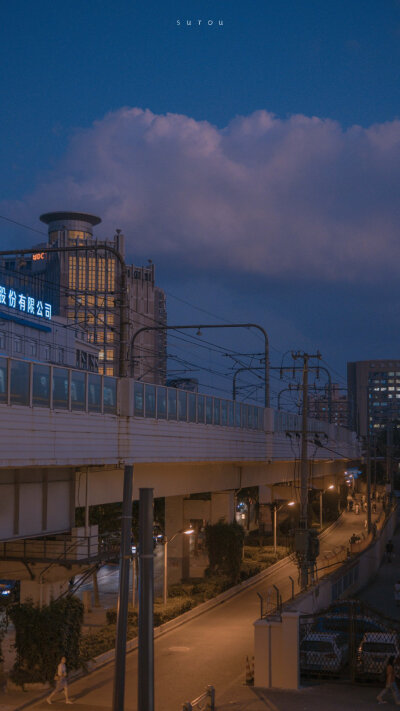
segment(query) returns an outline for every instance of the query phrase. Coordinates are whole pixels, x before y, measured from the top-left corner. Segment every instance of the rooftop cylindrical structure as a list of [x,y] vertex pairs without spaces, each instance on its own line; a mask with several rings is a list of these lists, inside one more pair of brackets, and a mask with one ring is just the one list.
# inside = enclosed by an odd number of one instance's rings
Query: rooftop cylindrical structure
[[68,231],[69,237],[76,234],[80,236],[89,237],[93,237],[93,227],[101,223],[101,218],[87,213],[63,211],[59,211],[42,214],[39,219],[44,223],[48,225],[49,239],[51,244],[55,239],[55,235],[61,231]]

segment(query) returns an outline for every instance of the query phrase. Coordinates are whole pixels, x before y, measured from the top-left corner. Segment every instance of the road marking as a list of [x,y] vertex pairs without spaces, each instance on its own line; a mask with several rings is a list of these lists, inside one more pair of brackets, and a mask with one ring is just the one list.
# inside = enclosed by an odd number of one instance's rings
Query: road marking
[[189,647],[173,646],[169,648],[169,651],[176,652],[189,652],[190,650],[190,648]]

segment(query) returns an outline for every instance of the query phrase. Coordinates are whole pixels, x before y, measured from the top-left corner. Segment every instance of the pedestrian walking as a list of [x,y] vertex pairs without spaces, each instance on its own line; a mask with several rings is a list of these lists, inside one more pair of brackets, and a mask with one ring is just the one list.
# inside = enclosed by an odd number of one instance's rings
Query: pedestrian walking
[[397,606],[400,606],[400,580],[395,583],[394,588],[395,601]]
[[67,657],[63,656],[60,661],[57,667],[57,671],[54,678],[56,682],[56,686],[52,693],[46,699],[48,704],[51,704],[53,696],[57,693],[63,691],[65,696],[65,700],[66,704],[72,704],[73,702],[69,699],[68,694],[67,674],[66,665],[66,658]]
[[397,705],[400,705],[400,697],[398,688],[395,680],[395,676],[394,663],[395,657],[391,656],[388,660],[386,668],[386,675],[385,686],[383,690],[378,694],[377,699],[378,703],[387,703],[383,698],[390,688],[392,693],[394,700]]

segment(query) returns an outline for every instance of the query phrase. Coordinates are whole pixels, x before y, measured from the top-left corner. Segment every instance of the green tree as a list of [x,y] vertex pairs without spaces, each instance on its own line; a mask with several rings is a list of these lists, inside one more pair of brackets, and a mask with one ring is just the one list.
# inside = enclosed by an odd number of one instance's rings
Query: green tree
[[242,527],[235,522],[229,523],[220,522],[213,525],[207,525],[206,530],[206,543],[209,559],[209,563],[208,574],[219,574],[228,576],[234,583],[239,581],[240,575],[240,570],[244,537],[244,532]]

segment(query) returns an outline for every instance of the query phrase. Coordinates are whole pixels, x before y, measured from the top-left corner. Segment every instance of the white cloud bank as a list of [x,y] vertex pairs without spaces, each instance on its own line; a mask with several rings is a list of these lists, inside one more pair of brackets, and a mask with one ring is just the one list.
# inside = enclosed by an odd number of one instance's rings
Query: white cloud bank
[[93,212],[103,218],[102,235],[119,226],[126,235],[129,256],[135,259],[151,256],[155,262],[166,261],[197,271],[215,268],[283,278],[303,277],[335,281],[381,277],[397,272],[400,258],[400,120],[364,128],[355,125],[344,131],[337,122],[299,115],[283,120],[265,111],[258,111],[247,117],[237,117],[221,130],[206,122],[175,114],[159,115],[136,108],[124,108],[107,115],[88,129],[76,133],[56,171],[40,183],[24,203],[7,205],[16,219],[28,209],[30,215],[57,209],[71,209]]

